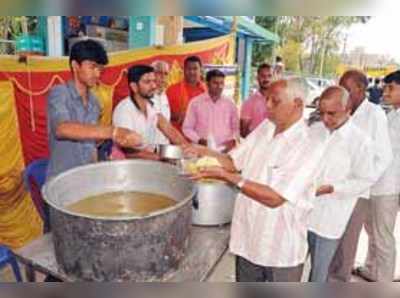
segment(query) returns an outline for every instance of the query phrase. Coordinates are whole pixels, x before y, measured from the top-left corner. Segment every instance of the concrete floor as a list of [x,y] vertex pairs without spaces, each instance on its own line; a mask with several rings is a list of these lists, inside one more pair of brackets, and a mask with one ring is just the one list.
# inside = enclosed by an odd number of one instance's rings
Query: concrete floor
[[[225,254],[214,270],[209,279],[210,282],[235,282],[235,275],[234,256],[227,252]],[[360,238],[356,261],[357,264],[362,264],[365,259],[367,251],[367,236],[364,230]],[[395,233],[397,241],[397,250],[399,253],[397,258],[396,267],[396,277],[400,279],[400,216],[398,216],[397,220]],[[15,281],[11,269],[7,267],[0,271],[0,282],[11,282]],[[307,264],[303,278],[303,282],[307,280],[309,267]],[[40,281],[44,279],[44,275],[37,274],[37,280]],[[353,281],[364,281],[356,277],[355,276]],[[22,274],[24,274],[23,266],[19,266],[21,267]]]
[[[220,263],[216,267],[209,279],[210,282],[235,282],[235,273],[234,256],[228,252],[226,252]],[[368,239],[364,229],[360,238],[359,243],[356,260],[357,265],[363,264],[366,257],[368,245]],[[395,232],[397,243],[397,248],[398,254],[396,264],[396,273],[395,275],[398,280],[400,277],[400,214],[397,219],[396,227]],[[309,269],[309,264],[306,264],[303,278],[303,282],[307,280]],[[364,280],[354,276],[353,281],[355,282],[359,282]]]

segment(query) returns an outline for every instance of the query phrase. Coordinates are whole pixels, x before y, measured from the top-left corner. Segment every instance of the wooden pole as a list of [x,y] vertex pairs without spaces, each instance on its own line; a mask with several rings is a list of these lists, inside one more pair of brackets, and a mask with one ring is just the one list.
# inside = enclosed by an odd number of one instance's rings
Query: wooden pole
[[231,33],[235,33],[236,35],[237,31],[238,21],[238,16],[233,16],[232,26],[231,29]]

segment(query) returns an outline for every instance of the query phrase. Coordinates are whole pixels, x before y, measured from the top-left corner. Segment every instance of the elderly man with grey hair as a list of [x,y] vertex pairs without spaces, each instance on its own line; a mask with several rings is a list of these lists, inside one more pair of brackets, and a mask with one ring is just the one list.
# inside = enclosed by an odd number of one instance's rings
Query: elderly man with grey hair
[[314,143],[309,136],[309,129],[303,117],[304,99],[304,87],[298,78],[277,81],[271,84],[269,95],[267,99],[268,119],[262,123],[237,147],[227,154],[220,154],[194,144],[192,149],[201,156],[212,156],[218,159],[221,167],[205,168],[193,177],[194,179],[211,178],[218,179],[236,186],[240,193],[237,198],[231,229],[230,251],[236,256],[236,270],[237,282],[300,282],[307,253],[307,219],[312,208],[313,194],[315,194],[314,181],[324,148],[323,143]]
[[[170,121],[171,115],[170,107],[169,103],[168,98],[165,91],[168,83],[167,80],[170,68],[168,63],[164,61],[159,60],[152,62],[151,66],[155,69],[156,85],[157,89],[156,92],[152,98],[153,106],[155,110],[163,115],[166,120]],[[169,140],[161,133],[157,131],[156,140],[156,144],[168,144]]]
[[329,267],[339,244],[339,240],[343,235],[357,201],[360,196],[372,186],[374,182],[372,145],[369,137],[352,123],[350,116],[351,110],[349,103],[349,93],[341,86],[330,86],[320,95],[319,106],[320,115],[322,121],[311,126],[310,134],[313,139],[326,143],[326,150],[320,166],[320,171],[316,178],[317,196],[314,202],[314,208],[310,217],[308,239],[311,258],[311,270],[309,282],[326,282],[329,274]]

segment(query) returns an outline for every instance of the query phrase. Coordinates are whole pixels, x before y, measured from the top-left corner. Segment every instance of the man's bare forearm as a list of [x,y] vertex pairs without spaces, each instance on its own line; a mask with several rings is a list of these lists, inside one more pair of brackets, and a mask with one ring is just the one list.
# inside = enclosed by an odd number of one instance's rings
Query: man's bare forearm
[[160,157],[156,154],[155,153],[143,150],[137,150],[139,151],[128,153],[127,152],[126,157],[130,159],[138,159],[153,160],[157,161],[160,160]]
[[[277,192],[267,185],[262,184],[246,180],[242,188],[241,187],[241,192],[252,199],[262,204],[271,208],[276,208],[280,206],[287,201]],[[239,174],[235,173],[227,173],[226,178],[227,182],[232,183],[230,184],[236,185],[243,179]]]
[[164,135],[168,138],[171,143],[179,145],[189,144],[189,143],[181,133],[174,127],[162,116],[160,116],[159,119],[158,123],[158,127]]
[[113,127],[109,126],[105,126],[88,124],[84,124],[72,122],[65,122],[58,125],[56,132],[57,137],[61,139],[67,139],[80,141],[85,140],[90,140],[99,141],[108,139],[112,139]]

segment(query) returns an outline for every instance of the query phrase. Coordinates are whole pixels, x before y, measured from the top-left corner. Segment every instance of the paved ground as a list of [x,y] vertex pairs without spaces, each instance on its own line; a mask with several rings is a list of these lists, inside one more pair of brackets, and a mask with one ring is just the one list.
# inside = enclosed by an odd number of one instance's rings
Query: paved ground
[[[210,277],[210,281],[215,282],[233,282],[235,278],[234,263],[234,258],[231,254],[227,252],[224,256],[220,263],[218,264],[213,273]],[[357,256],[355,263],[362,264],[366,257],[367,251],[367,236],[364,230],[360,238]],[[398,255],[396,265],[396,277],[400,279],[400,213],[397,219],[395,234],[397,241],[397,247]],[[303,277],[303,281],[307,280],[308,268],[310,267],[306,265],[305,273]],[[364,281],[356,277],[352,280],[355,282]]]
[[[227,252],[222,259],[215,269],[209,280],[212,282],[233,282],[235,278],[234,273],[234,258],[231,254]],[[364,231],[360,239],[356,262],[361,264],[365,258],[367,251],[367,237]],[[400,216],[398,216],[395,233],[397,241],[397,249],[399,253],[396,264],[396,277],[400,278]],[[5,282],[9,282],[14,281],[13,274],[9,268],[4,268],[0,273],[0,281]],[[305,275],[302,279],[307,280],[307,268],[305,271]],[[37,280],[43,280],[43,276],[37,276]],[[363,281],[355,277],[353,281]]]

